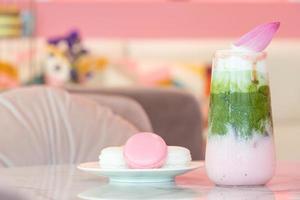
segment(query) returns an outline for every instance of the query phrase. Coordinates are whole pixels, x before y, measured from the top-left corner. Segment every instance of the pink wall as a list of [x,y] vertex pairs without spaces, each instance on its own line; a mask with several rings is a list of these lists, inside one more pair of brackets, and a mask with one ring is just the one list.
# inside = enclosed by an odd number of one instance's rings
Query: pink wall
[[90,0],[85,2],[41,2],[37,4],[37,36],[51,36],[65,33],[72,28],[79,28],[84,36],[93,37],[138,37],[177,38],[220,37],[236,37],[250,28],[258,24],[270,21],[281,21],[282,25],[278,35],[280,37],[300,37],[300,3],[289,3],[282,1],[258,3],[220,3],[211,3],[206,1],[196,0],[189,2],[179,2],[179,0],[171,2],[156,1],[152,2],[130,1],[94,1]]

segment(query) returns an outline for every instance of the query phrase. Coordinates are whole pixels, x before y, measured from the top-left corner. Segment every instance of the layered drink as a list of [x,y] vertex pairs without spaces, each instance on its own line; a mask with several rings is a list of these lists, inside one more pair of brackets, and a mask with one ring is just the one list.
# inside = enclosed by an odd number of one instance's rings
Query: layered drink
[[230,49],[216,52],[213,62],[210,103],[209,120],[209,131],[206,150],[206,170],[209,177],[216,185],[261,185],[266,183],[272,178],[275,168],[275,156],[273,138],[273,129],[271,109],[269,81],[265,62],[266,58],[266,53],[262,52],[257,52],[242,50]]

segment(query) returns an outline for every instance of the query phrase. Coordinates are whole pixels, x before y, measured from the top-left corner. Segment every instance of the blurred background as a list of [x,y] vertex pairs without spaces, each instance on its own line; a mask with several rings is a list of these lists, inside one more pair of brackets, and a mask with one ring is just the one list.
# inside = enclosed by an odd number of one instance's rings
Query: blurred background
[[278,159],[289,160],[300,159],[300,77],[300,1],[276,0],[263,0],[259,1],[249,0],[144,0],[6,0],[0,0],[0,87],[2,91],[25,85],[40,84],[62,87],[87,87],[91,88],[144,86],[151,87],[177,88],[190,92],[201,102],[204,119],[201,123],[206,124],[211,70],[211,62],[213,54],[217,49],[228,48],[233,41],[256,25],[272,21],[280,21],[282,26],[268,49],[268,61],[272,98],[277,153]]

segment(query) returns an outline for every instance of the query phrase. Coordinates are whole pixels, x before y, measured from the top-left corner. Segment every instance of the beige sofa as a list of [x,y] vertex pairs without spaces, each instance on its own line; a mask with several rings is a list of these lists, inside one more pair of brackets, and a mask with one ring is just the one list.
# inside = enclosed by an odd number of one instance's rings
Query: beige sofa
[[[202,135],[202,120],[200,108],[200,104],[193,95],[183,91],[174,89],[162,89],[140,88],[135,87],[121,88],[108,88],[110,89],[101,88],[93,89],[81,88],[75,87],[77,88],[69,88],[69,91],[74,94],[78,94],[86,96],[94,95],[94,97],[106,95],[110,96],[112,99],[115,95],[129,98],[142,106],[149,118],[153,131],[163,137],[168,145],[185,146],[191,151],[192,157],[195,160],[204,159],[205,144]],[[126,119],[134,119],[135,113],[127,113]],[[117,106],[112,104],[109,106],[113,109]]]

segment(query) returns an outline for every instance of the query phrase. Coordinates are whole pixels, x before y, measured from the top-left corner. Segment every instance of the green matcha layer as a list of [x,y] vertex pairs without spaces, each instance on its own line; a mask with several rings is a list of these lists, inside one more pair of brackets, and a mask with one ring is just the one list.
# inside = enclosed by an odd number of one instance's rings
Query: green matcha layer
[[[271,113],[270,96],[269,87],[266,80],[263,75],[256,72],[250,71],[241,71],[243,72],[218,72],[216,78],[216,72],[213,76],[213,78],[210,102],[209,123],[210,135],[226,135],[230,129],[234,131],[234,133],[243,138],[250,138],[255,133],[263,135],[268,135],[267,128],[272,125]],[[221,75],[224,73],[224,76]]]

